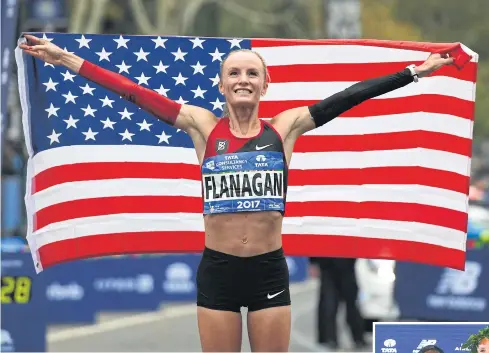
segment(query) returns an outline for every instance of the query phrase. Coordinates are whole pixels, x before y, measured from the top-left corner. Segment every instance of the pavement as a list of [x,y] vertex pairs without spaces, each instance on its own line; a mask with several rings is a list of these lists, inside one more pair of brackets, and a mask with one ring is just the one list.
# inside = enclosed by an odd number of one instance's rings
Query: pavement
[[[144,313],[102,313],[95,324],[82,326],[48,327],[48,352],[177,352],[194,352],[201,351],[198,333],[195,303],[182,305],[167,305],[156,312]],[[317,303],[318,283],[316,279],[312,279],[305,282],[291,284],[292,308],[292,321],[291,340],[289,351],[294,352],[323,352],[328,351],[315,343],[315,312]],[[347,327],[344,321],[344,311],[340,310],[338,323],[339,341],[342,351],[351,351],[351,338]],[[242,352],[250,352],[246,327],[246,309],[243,309],[243,336]]]

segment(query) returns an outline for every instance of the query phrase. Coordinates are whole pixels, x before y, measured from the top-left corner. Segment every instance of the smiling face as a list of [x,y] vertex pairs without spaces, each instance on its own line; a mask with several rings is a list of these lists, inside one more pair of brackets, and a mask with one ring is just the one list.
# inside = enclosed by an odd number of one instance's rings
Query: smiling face
[[252,107],[258,103],[261,95],[265,95],[268,84],[266,80],[267,73],[264,61],[254,51],[233,51],[225,60],[222,64],[219,87],[220,92],[225,96],[227,103],[231,106]]

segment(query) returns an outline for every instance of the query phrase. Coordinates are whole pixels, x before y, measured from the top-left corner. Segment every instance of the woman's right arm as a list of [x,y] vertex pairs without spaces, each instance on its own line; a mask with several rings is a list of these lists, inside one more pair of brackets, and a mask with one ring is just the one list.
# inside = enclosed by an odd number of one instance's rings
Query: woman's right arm
[[20,44],[19,47],[29,54],[54,65],[61,65],[78,74],[83,77],[108,89],[137,105],[166,123],[188,132],[193,129],[200,132],[206,130],[206,126],[217,119],[213,113],[205,109],[196,106],[181,104],[167,98],[150,89],[141,86],[122,75],[100,67],[74,54],[66,52],[54,44],[42,39],[29,35],[24,35],[30,44]]

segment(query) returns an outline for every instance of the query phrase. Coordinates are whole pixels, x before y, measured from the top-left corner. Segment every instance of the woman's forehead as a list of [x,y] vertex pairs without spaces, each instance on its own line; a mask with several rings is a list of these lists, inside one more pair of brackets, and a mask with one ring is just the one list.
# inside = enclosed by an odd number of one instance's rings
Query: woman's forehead
[[225,61],[223,66],[226,68],[234,67],[239,68],[250,68],[250,67],[259,69],[264,66],[261,60],[257,55],[252,52],[237,52],[231,54]]

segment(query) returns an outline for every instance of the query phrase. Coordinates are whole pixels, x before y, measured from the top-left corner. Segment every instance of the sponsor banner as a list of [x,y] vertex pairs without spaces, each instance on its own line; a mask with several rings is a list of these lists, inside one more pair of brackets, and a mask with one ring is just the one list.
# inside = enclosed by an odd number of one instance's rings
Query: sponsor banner
[[[4,254],[2,261],[2,311],[6,311],[7,305],[3,306],[4,290],[4,275],[10,275],[8,270],[22,271],[30,273],[29,281],[35,280],[36,300],[41,304],[32,309],[27,309],[26,315],[31,318],[36,315],[36,310],[45,309],[45,313],[37,324],[89,324],[94,322],[97,313],[107,311],[129,312],[134,311],[155,311],[162,303],[175,302],[196,302],[196,275],[201,258],[201,254],[182,254],[162,256],[151,256],[111,257],[60,264],[35,276],[29,251],[22,253],[14,253]],[[291,282],[305,281],[307,277],[308,259],[300,257],[287,257],[287,261]],[[11,315],[21,318],[23,313],[16,309]],[[23,304],[25,308],[33,308],[32,297],[30,302]],[[12,336],[17,330],[8,330]],[[18,282],[20,286],[25,286],[24,282]],[[6,322],[6,315],[1,322]],[[18,309],[21,304],[15,304]]]
[[488,327],[489,323],[466,324],[453,323],[455,324],[436,324],[432,323],[426,324],[380,323],[376,323],[374,330],[375,353],[418,353],[424,347],[430,345],[435,345],[442,349],[445,353],[470,353],[470,349],[461,347],[471,335],[476,334],[482,329]]
[[36,274],[32,264],[32,259],[29,252],[2,252],[1,267],[1,317],[1,352],[42,352],[46,350],[46,319],[49,313],[46,309],[46,301],[44,293],[44,287],[42,278]]
[[467,250],[467,259],[464,271],[418,264],[401,262],[396,264],[395,298],[399,306],[402,318],[409,319],[419,319],[441,321],[483,321],[489,319],[489,248]]

